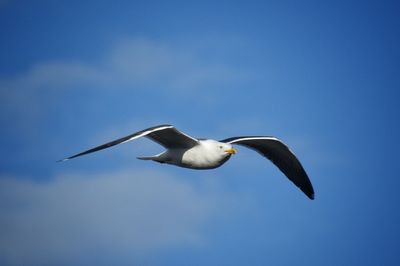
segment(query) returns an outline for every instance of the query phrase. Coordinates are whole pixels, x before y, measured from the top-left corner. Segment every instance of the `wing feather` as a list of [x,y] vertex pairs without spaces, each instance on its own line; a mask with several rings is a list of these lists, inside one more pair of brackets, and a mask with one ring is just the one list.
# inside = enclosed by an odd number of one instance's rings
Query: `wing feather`
[[160,125],[145,129],[121,138],[112,141],[93,148],[74,155],[59,161],[64,161],[68,160],[84,155],[98,151],[120,144],[142,137],[147,137],[163,146],[168,149],[171,148],[189,148],[194,146],[198,144],[198,140],[187,135],[177,130],[174,126],[170,125]]
[[314,199],[314,190],[309,178],[303,167],[293,152],[281,141],[275,137],[259,136],[246,136],[242,137],[234,137],[220,141],[222,142],[241,145],[247,147],[256,151],[273,162],[285,175],[311,199]]

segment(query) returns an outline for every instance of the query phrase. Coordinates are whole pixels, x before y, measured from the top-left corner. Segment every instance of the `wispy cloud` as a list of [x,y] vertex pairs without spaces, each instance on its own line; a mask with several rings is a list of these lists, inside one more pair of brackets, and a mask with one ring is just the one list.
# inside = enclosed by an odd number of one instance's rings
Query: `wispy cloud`
[[113,47],[94,62],[87,62],[78,60],[64,61],[38,62],[27,71],[13,77],[0,79],[0,109],[2,114],[0,118],[4,124],[16,123],[21,125],[28,123],[32,123],[24,128],[32,128],[36,119],[43,116],[43,113],[55,112],[59,103],[65,103],[66,95],[79,95],[79,97],[87,97],[101,93],[123,94],[134,92],[140,99],[140,94],[154,89],[159,95],[166,95],[175,102],[186,102],[195,99],[199,101],[200,97],[203,105],[214,104],[212,101],[219,92],[227,89],[238,81],[248,78],[249,74],[217,60],[204,60],[194,48],[179,49],[162,43],[143,38],[127,38],[116,43]]
[[[183,89],[188,91],[208,89],[203,85],[208,85],[213,83],[218,85],[222,82],[231,82],[248,77],[249,73],[245,73],[222,63],[208,62],[197,55],[196,51],[189,49],[182,51],[157,42],[142,38],[125,39],[115,44],[113,48],[98,59],[96,64],[80,61],[62,61],[40,62],[34,65],[26,72],[12,78],[0,80],[3,92],[32,90],[36,93],[46,90],[75,89],[74,84],[90,83],[96,86],[87,86],[86,89],[108,89],[113,91],[126,90],[127,86],[136,90],[146,90],[146,86],[157,84],[159,90],[166,90],[172,93],[179,93]],[[145,87],[131,87],[139,84]]]
[[82,258],[96,252],[95,262],[118,256],[133,262],[145,254],[166,248],[171,248],[183,245],[203,245],[205,240],[202,236],[204,226],[222,212],[231,199],[227,194],[205,183],[201,186],[193,186],[182,179],[153,171],[135,172],[126,171],[96,175],[72,174],[58,176],[46,183],[37,183],[24,179],[1,177],[0,193],[1,201],[0,216],[2,217],[0,225],[0,260],[8,264],[29,265],[42,265],[66,261],[69,257]]
[[109,54],[106,59],[106,67],[121,81],[125,81],[131,84],[143,83],[159,85],[159,90],[166,90],[184,97],[181,92],[183,90],[189,95],[193,95],[189,92],[207,90],[209,85],[219,86],[222,84],[228,84],[238,80],[247,78],[250,75],[231,66],[215,60],[204,60],[198,53],[195,48],[185,47],[185,49],[173,48],[165,44],[151,41],[147,39],[139,38],[127,39],[119,42]]

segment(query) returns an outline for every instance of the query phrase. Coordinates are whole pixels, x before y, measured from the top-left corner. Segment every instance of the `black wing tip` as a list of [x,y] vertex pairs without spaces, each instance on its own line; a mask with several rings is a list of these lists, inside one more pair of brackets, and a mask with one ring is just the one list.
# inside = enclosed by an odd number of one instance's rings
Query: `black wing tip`
[[308,189],[307,189],[300,187],[300,188],[305,195],[310,199],[313,200],[315,199],[315,195],[314,190],[312,187],[312,186]]
[[308,177],[307,175],[307,179],[309,183],[309,185],[300,185],[296,184],[300,189],[310,200],[314,200],[315,199],[315,195],[314,190]]

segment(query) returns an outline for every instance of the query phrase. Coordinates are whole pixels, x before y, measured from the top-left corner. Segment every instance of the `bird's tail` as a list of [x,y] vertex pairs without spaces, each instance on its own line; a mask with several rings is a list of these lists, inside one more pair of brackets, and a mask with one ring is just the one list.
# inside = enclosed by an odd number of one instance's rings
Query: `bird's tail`
[[152,156],[145,156],[137,157],[137,159],[144,160],[152,160],[158,162],[162,162],[164,161],[162,156],[164,153],[163,151],[162,153]]
[[157,160],[158,156],[144,156],[140,157],[137,157],[137,159],[144,160]]

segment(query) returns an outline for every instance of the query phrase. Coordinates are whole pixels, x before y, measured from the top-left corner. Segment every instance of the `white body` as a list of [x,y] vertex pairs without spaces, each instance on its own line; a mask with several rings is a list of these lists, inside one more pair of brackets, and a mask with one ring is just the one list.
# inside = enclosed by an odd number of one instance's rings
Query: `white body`
[[220,142],[213,140],[199,140],[199,145],[193,147],[189,149],[170,149],[156,156],[150,157],[142,157],[138,159],[142,159],[153,160],[162,163],[166,163],[188,168],[197,169],[210,169],[215,168],[220,166],[227,161],[230,157],[234,150],[230,144]]

